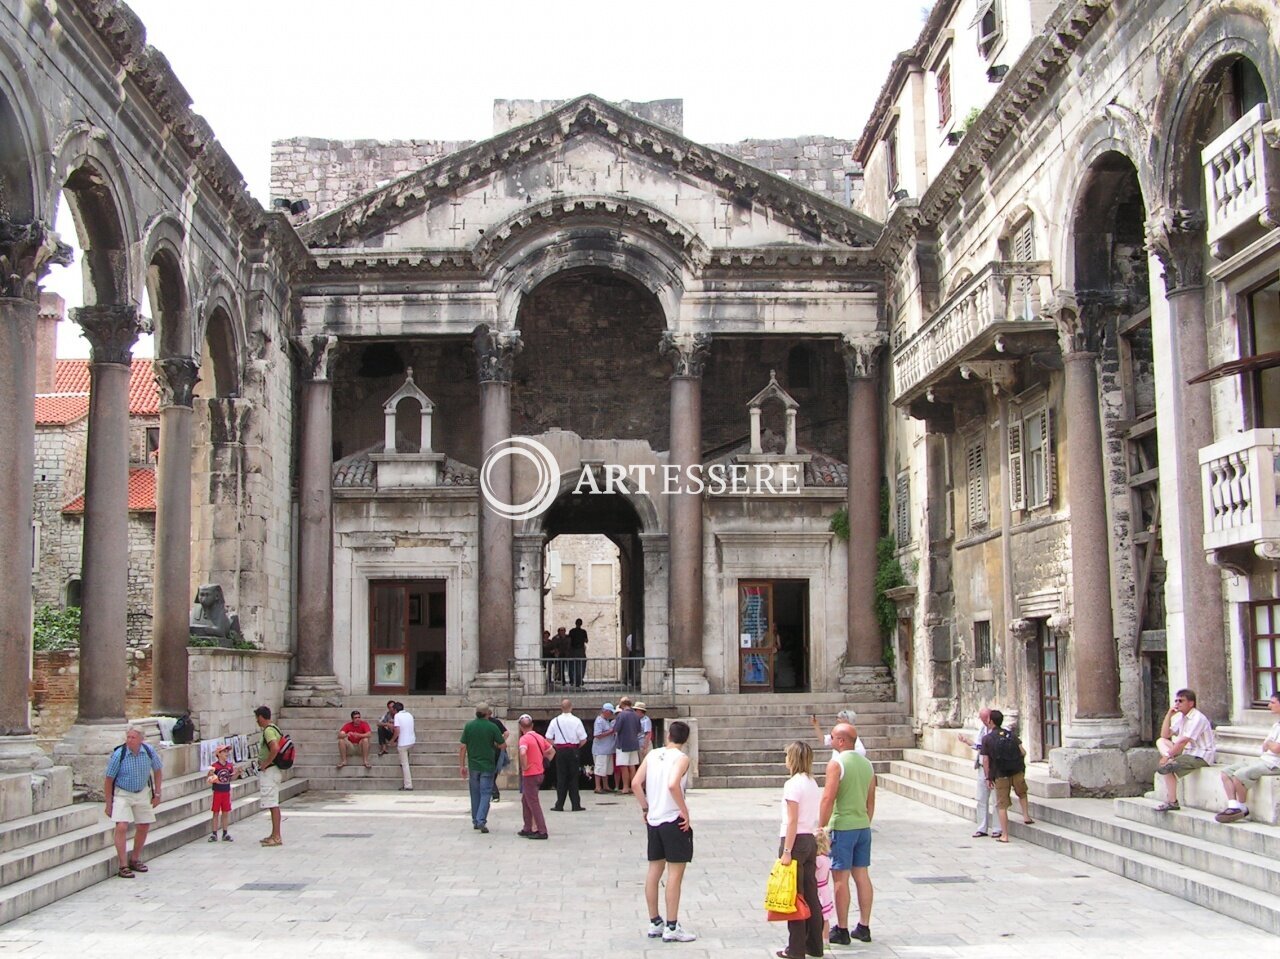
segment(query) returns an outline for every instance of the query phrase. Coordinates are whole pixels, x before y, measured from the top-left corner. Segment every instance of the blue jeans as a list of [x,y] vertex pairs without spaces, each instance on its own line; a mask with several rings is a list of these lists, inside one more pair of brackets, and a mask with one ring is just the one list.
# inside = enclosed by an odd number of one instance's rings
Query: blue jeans
[[485,771],[469,770],[469,783],[471,814],[474,825],[486,825],[494,784],[495,773],[491,771]]

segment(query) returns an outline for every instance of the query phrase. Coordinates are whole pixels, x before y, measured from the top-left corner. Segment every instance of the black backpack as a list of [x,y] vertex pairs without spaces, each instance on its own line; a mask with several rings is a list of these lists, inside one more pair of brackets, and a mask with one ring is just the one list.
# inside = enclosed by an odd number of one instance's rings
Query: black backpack
[[290,769],[294,764],[296,752],[294,744],[291,737],[281,731],[278,726],[272,724],[269,728],[274,728],[280,735],[280,744],[272,765],[282,770]]
[[190,744],[194,741],[195,727],[189,713],[185,713],[174,721],[171,733],[171,741],[177,744]]
[[995,738],[991,751],[991,757],[996,770],[1001,773],[1019,770],[1023,765],[1020,740],[1014,733],[1001,729],[992,734]]

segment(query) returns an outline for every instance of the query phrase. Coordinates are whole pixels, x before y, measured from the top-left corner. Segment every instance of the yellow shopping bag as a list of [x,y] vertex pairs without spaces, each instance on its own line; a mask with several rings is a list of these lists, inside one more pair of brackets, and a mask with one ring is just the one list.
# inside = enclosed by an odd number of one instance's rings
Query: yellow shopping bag
[[796,912],[797,874],[795,859],[785,865],[779,859],[773,866],[767,883],[765,905],[766,910],[779,913],[790,914]]

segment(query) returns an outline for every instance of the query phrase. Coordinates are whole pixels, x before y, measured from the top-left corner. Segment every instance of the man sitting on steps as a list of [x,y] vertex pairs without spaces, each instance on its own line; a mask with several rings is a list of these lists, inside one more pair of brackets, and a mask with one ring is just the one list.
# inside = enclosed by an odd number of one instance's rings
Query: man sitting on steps
[[1176,811],[1180,809],[1176,791],[1176,779],[1186,776],[1194,770],[1213,763],[1216,749],[1214,731],[1207,717],[1196,708],[1196,695],[1191,689],[1181,689],[1176,693],[1172,706],[1164,718],[1157,746],[1162,760],[1156,771],[1161,775],[1164,783],[1166,798],[1156,806],[1157,811]]
[[1228,800],[1227,807],[1214,817],[1219,823],[1232,823],[1248,817],[1249,811],[1246,805],[1247,791],[1263,777],[1280,775],[1280,690],[1270,696],[1268,707],[1273,716],[1279,717],[1262,745],[1261,757],[1256,760],[1245,760],[1226,767],[1220,775]]

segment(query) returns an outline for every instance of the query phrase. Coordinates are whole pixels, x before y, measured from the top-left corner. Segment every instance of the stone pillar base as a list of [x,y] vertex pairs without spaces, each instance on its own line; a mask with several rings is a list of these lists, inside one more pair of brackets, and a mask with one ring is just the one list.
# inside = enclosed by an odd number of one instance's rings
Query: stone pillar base
[[1063,724],[1063,743],[1065,748],[1084,749],[1109,748],[1126,749],[1136,743],[1137,738],[1123,718],[1075,719]]
[[52,766],[52,759],[38,746],[35,735],[10,735],[0,737],[0,773],[24,773]]
[[471,703],[486,702],[496,710],[500,708],[505,709],[511,706],[510,700],[516,700],[526,692],[522,680],[517,676],[511,675],[505,669],[477,673],[467,688],[467,694]]
[[107,761],[111,752],[125,741],[126,728],[132,724],[143,729],[147,742],[154,746],[159,743],[159,726],[155,719],[97,724],[75,723],[54,748],[54,760],[58,765],[71,767],[74,785],[87,790],[87,799],[99,802],[103,797],[103,782]]
[[291,681],[284,692],[284,705],[289,706],[322,707],[327,706],[342,706],[344,699],[344,692],[335,675],[317,675],[313,676],[297,675]]
[[1141,795],[1150,788],[1158,755],[1154,748],[1126,748],[1115,746],[1096,747],[1063,747],[1052,749],[1049,755],[1050,774],[1055,778],[1064,779],[1070,783],[1072,797],[1104,798]]
[[710,693],[709,683],[704,667],[676,667],[674,671],[675,695],[706,695]]
[[42,770],[19,773],[0,774],[0,823],[8,822],[71,805],[73,799],[73,784],[71,770],[64,766],[53,766]]
[[887,702],[895,699],[895,688],[892,676],[887,666],[846,666],[841,671],[839,679],[840,690],[846,694],[852,702]]

